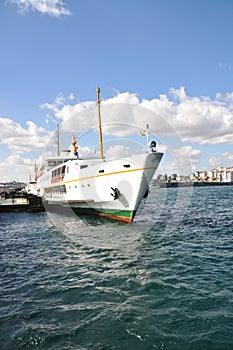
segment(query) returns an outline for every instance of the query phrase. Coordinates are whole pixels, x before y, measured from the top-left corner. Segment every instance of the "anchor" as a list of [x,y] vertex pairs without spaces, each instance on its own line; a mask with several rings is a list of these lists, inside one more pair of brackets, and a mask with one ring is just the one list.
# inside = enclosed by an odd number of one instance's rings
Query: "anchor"
[[121,194],[119,190],[119,189],[111,187],[111,188],[113,192],[113,193],[110,194],[114,197],[114,201],[115,200],[119,198]]

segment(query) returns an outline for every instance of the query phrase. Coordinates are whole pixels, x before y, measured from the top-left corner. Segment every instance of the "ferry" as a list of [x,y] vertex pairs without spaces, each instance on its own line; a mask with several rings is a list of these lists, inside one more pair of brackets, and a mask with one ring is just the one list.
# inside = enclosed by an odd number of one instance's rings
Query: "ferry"
[[25,192],[29,195],[33,195],[37,196],[39,191],[38,190],[37,185],[37,181],[35,180],[30,180],[29,182],[23,191],[24,192]]
[[148,150],[141,154],[122,158],[108,159],[103,156],[102,133],[101,127],[100,104],[100,89],[96,87],[97,99],[99,128],[100,155],[99,159],[94,158],[90,159],[79,158],[77,150],[77,145],[75,137],[72,137],[72,144],[68,154],[61,154],[45,159],[43,165],[39,168],[37,182],[37,187],[47,210],[58,205],[62,207],[70,207],[77,215],[95,215],[121,221],[128,223],[132,222],[134,218],[142,199],[148,196],[150,183],[158,167],[163,156],[163,153],[156,151],[156,141],[149,142],[147,133]]

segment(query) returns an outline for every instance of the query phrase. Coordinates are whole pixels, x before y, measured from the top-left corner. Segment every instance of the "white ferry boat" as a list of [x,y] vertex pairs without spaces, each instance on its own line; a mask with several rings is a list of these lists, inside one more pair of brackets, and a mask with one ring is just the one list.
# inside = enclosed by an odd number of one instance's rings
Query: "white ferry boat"
[[60,155],[48,158],[44,162],[38,173],[37,185],[46,207],[57,205],[71,208],[76,214],[91,215],[96,215],[126,222],[132,221],[141,202],[143,197],[147,197],[149,190],[149,185],[164,154],[156,151],[156,141],[151,141],[149,148],[144,154],[130,156],[126,158],[109,159],[103,158],[102,135],[100,117],[100,102],[99,95],[100,89],[97,87],[97,99],[99,115],[100,159],[80,159],[77,153],[76,141],[74,137],[72,139],[72,148],[68,156]]
[[30,195],[33,195],[37,196],[39,192],[37,186],[37,181],[30,180],[26,187],[25,186],[24,192],[25,192]]

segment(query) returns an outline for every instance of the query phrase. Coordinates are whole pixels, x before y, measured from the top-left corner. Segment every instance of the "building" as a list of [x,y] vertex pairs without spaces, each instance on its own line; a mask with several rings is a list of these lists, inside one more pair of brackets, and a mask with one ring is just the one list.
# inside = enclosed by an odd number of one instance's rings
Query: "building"
[[157,181],[160,182],[174,182],[172,183],[179,182],[209,182],[228,183],[233,182],[233,166],[229,167],[219,167],[211,170],[201,171],[196,171],[192,173],[188,176],[179,175],[175,174],[171,174],[170,176],[164,175],[160,175],[157,177]]

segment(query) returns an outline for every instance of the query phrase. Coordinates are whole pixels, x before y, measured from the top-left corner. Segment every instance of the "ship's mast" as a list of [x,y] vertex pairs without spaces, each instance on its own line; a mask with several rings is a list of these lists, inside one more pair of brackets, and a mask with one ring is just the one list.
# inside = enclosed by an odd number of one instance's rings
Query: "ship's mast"
[[100,89],[97,85],[96,90],[97,101],[98,109],[98,124],[99,136],[100,152],[100,159],[103,159],[103,151],[102,134],[101,120],[100,105]]
[[149,124],[147,124],[146,127],[146,134],[147,144],[147,148],[149,145]]
[[59,125],[57,122],[57,129],[55,134],[57,139],[57,155],[60,156],[60,136]]
[[34,162],[34,179],[36,182],[37,178],[37,168],[36,159]]

